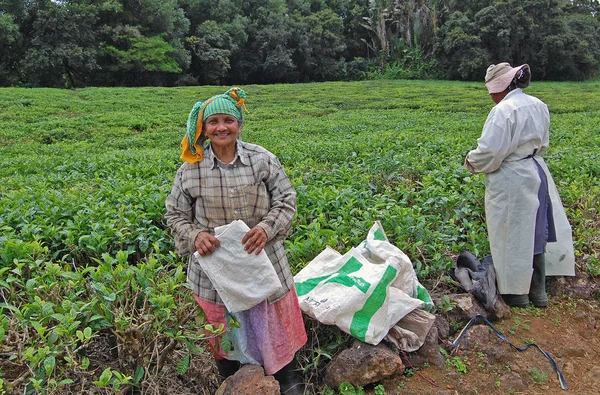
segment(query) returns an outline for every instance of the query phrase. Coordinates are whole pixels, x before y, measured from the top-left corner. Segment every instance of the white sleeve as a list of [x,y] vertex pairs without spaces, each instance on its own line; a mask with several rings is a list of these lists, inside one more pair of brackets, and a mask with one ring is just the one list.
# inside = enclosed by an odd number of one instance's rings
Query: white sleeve
[[477,173],[491,173],[498,169],[503,161],[509,153],[511,145],[511,130],[513,126],[513,121],[503,111],[499,111],[496,105],[490,112],[484,125],[481,137],[477,140],[478,144],[477,148],[468,153],[466,159]]

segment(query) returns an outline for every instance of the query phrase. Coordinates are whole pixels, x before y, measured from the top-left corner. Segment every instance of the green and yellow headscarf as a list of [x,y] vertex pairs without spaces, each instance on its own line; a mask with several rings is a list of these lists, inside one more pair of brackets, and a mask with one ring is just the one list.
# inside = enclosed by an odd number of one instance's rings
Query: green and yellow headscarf
[[217,95],[210,98],[204,102],[197,102],[193,107],[188,117],[186,131],[186,133],[181,143],[182,154],[181,159],[189,163],[200,162],[203,158],[203,152],[202,145],[207,139],[203,132],[202,127],[203,123],[209,116],[217,114],[226,114],[234,116],[239,120],[243,120],[243,111],[247,112],[245,105],[245,99],[246,95],[244,91],[237,87],[233,87],[223,94]]

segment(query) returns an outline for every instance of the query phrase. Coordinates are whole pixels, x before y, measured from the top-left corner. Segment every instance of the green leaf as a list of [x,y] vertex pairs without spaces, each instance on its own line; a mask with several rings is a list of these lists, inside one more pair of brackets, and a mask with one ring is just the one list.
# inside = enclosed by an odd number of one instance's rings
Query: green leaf
[[138,366],[135,371],[133,381],[134,385],[139,385],[139,384],[142,380],[145,374],[145,370],[144,367],[140,366]]
[[86,357],[85,356],[82,360],[81,365],[80,363],[80,368],[85,371],[86,370],[87,370],[90,364],[90,360]]
[[6,309],[14,312],[19,314],[20,316],[21,312],[21,311],[16,307],[10,304],[4,303],[0,303],[0,311],[1,313],[1,309]]
[[340,384],[339,388],[340,394],[345,395],[355,395],[357,394],[356,390],[353,385],[347,382],[344,382]]
[[49,333],[47,340],[48,344],[51,345],[55,344],[58,339],[59,336],[57,332],[53,330]]
[[66,320],[67,322],[65,315],[59,313],[55,313],[50,316],[52,317],[58,321],[62,324],[66,324]]
[[113,375],[113,374],[110,368],[106,368],[102,373],[98,381],[93,381],[95,382],[93,383],[102,388],[106,387]]
[[231,351],[232,349],[232,343],[229,337],[230,336],[224,335],[221,339],[221,348],[227,353]]
[[104,300],[111,301],[111,302],[115,301],[116,297],[116,293],[109,293],[111,294],[103,295]]
[[191,357],[189,353],[182,358],[177,367],[177,373],[180,375],[184,375],[187,371],[190,365]]
[[44,361],[44,368],[47,376],[50,376],[52,372],[54,369],[56,363],[55,356],[53,355],[49,355]]
[[79,279],[80,279],[80,275],[78,273],[68,272],[61,272],[61,277],[62,277],[69,280],[75,281]]

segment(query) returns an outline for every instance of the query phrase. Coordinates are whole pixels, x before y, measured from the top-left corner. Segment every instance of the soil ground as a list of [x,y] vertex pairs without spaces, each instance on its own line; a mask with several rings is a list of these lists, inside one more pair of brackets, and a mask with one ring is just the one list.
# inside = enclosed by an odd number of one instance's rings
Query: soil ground
[[[548,359],[533,346],[524,351],[520,352],[501,340],[490,330],[478,331],[478,342],[463,340],[457,352],[448,358],[446,366],[440,367],[431,366],[419,368],[416,373],[392,378],[383,382],[387,394],[543,394],[547,395],[571,393],[576,394],[600,394],[600,337],[600,314],[598,300],[552,299],[548,309],[512,309],[512,316],[493,325],[518,348],[534,342],[551,356],[564,376],[568,389],[562,391],[557,375]],[[466,368],[466,373],[458,372]]]

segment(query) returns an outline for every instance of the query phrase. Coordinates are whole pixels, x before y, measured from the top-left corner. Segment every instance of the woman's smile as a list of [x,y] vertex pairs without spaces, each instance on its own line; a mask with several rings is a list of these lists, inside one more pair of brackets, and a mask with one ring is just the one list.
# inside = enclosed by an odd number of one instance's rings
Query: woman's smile
[[226,148],[227,146],[231,146],[235,147],[235,143],[240,132],[240,121],[235,117],[228,114],[215,114],[207,118],[204,124],[204,129],[206,136],[214,146],[219,146],[219,148]]

